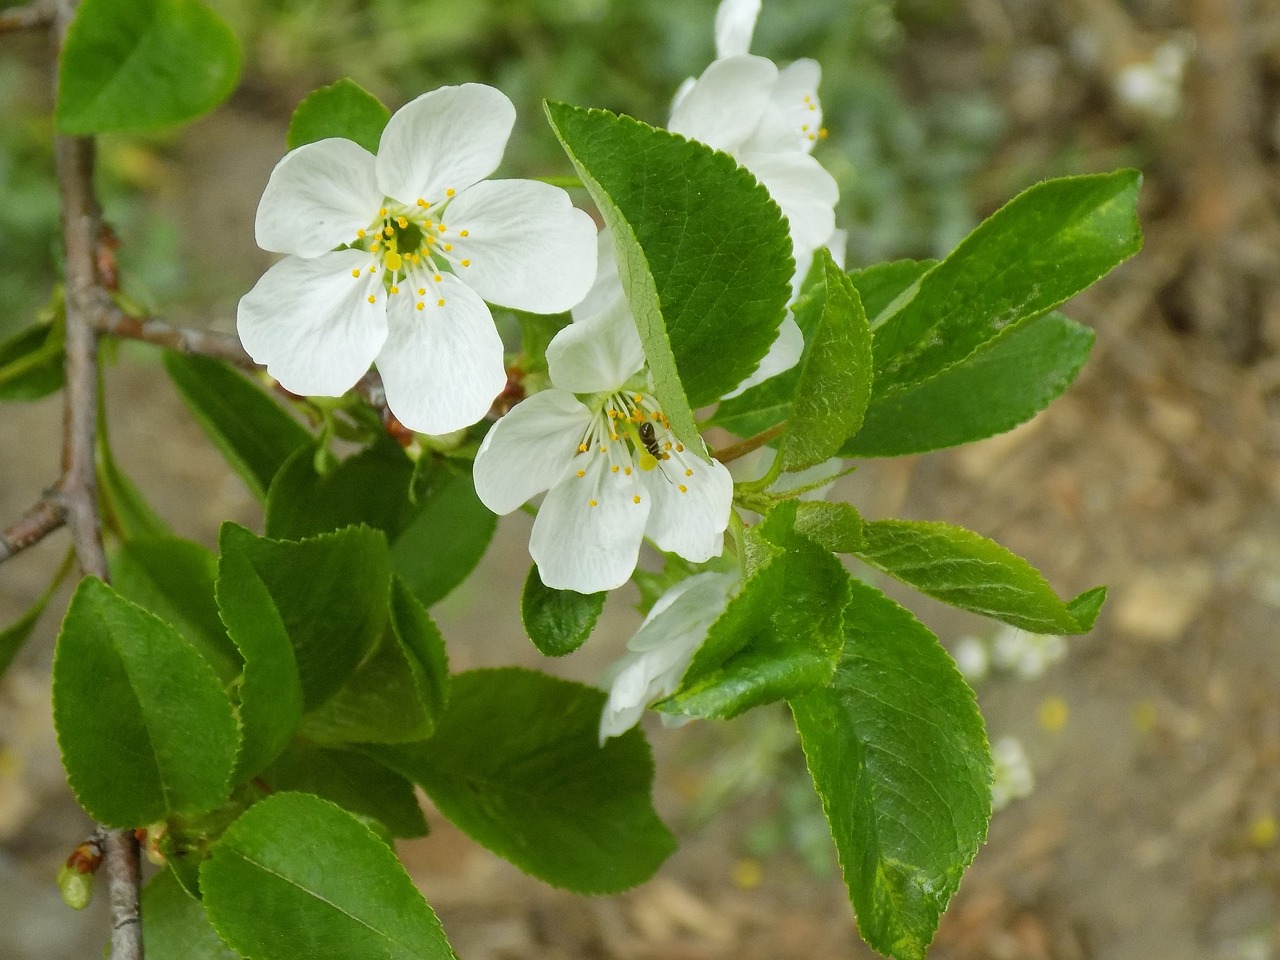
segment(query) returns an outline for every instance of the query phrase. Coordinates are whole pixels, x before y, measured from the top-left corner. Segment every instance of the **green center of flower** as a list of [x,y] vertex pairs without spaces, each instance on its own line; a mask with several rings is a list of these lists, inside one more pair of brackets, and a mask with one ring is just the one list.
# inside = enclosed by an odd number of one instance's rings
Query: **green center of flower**
[[[368,267],[369,274],[381,273],[386,294],[393,297],[404,292],[413,297],[415,309],[422,312],[431,301],[439,308],[447,303],[436,286],[442,282],[446,272],[455,274],[471,265],[471,260],[455,253],[455,241],[470,236],[468,229],[453,230],[444,222],[443,215],[454,195],[454,190],[447,190],[445,200],[432,204],[420,198],[411,206],[387,199],[367,228],[358,231],[353,247],[366,250],[374,256],[376,262]],[[369,303],[377,302],[377,294],[369,294]],[[354,269],[352,277],[359,277],[362,271]]]

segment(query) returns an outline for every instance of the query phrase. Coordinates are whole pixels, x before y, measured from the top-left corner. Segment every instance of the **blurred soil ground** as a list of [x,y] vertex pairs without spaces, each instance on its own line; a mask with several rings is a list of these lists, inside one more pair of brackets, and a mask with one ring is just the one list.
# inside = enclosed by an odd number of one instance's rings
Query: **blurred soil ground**
[[[1054,173],[1069,139],[1090,149],[1090,170],[1137,153],[1147,171],[1145,251],[1067,309],[1099,332],[1094,357],[1067,396],[1025,427],[968,448],[862,467],[841,490],[867,515],[941,519],[969,526],[1031,559],[1063,595],[1106,582],[1112,597],[1094,633],[1071,641],[1066,659],[1035,680],[995,677],[978,686],[991,737],[1019,737],[1035,772],[1035,792],[995,815],[990,836],[943,922],[932,956],[944,960],[1263,960],[1280,956],[1280,510],[1280,243],[1276,242],[1280,12],[1272,1],[1030,3],[966,0],[953,20],[914,39],[901,69],[908,90],[978,82],[994,94],[1011,118],[1001,148],[976,183],[985,210],[1011,194],[1010,181]],[[431,837],[403,845],[402,853],[465,960],[618,958],[622,960],[831,960],[864,956],[839,879],[796,844],[754,844],[759,824],[789,823],[787,791],[798,779],[795,749],[782,737],[753,789],[731,790],[710,821],[699,813],[731,758],[759,762],[758,743],[786,725],[767,716],[755,727],[697,725],[654,734],[660,810],[681,835],[683,846],[653,881],[621,897],[588,899],[546,888],[480,849],[433,814]],[[0,958],[47,960],[94,955],[106,928],[101,903],[76,916],[61,907],[52,882],[56,867],[89,827],[66,792],[47,712],[53,616],[0,685]],[[218,312],[178,319],[228,328],[235,298],[268,262],[250,243],[255,199],[280,151],[282,121],[236,104],[190,128],[170,165],[185,181],[161,197],[183,232],[200,283],[224,291]],[[116,455],[178,533],[211,545],[221,519],[257,524],[257,507],[208,445],[145,350],[124,350],[108,381]],[[514,588],[527,570],[527,517],[507,518],[482,568],[437,612],[457,667],[539,661],[520,629]],[[16,518],[57,474],[58,403],[46,400],[0,416],[0,518]],[[2,568],[0,622],[11,621],[39,595],[67,546],[57,535]],[[1157,64],[1167,42],[1190,50],[1167,118],[1124,98],[1134,65]],[[556,669],[589,683],[618,651],[637,621],[617,597],[592,642]],[[928,601],[910,602],[946,642],[989,627]]]

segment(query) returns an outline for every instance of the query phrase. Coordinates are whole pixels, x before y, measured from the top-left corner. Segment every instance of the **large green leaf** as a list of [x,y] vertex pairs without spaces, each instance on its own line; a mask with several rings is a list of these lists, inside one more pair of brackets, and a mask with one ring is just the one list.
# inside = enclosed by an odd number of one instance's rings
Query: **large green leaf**
[[807,302],[809,308],[819,313],[800,360],[796,388],[780,452],[783,471],[797,471],[834,458],[846,440],[858,431],[871,394],[871,335],[857,289],[831,258],[829,251],[820,250],[815,260],[823,279]]
[[259,802],[228,828],[200,869],[205,910],[222,938],[250,960],[455,960],[437,918],[387,844],[351,814],[322,799],[303,793],[280,793]]
[[231,704],[211,666],[177,632],[150,613],[123,598],[98,579],[85,578],[73,598],[59,635],[53,670],[54,721],[69,783],[81,804],[96,819],[111,826],[128,827],[149,823],[173,813],[200,813],[224,802],[239,743],[239,733]]
[[557,590],[544,585],[535,564],[530,569],[524,585],[521,600],[521,617],[527,633],[538,650],[545,655],[555,657],[567,655],[580,647],[590,635],[603,608],[607,593],[582,594],[571,590]]
[[167,351],[163,354],[165,369],[202,429],[260,501],[264,501],[273,478],[295,450],[311,442],[310,434],[261,389],[236,370],[217,360]]
[[964,528],[937,522],[883,520],[864,522],[861,545],[853,552],[862,560],[939,600],[1034,632],[1076,634],[1090,631],[1101,604],[1096,587],[1067,604],[1060,600],[1042,576],[1030,563],[998,544]]
[[381,532],[364,527],[354,527],[300,541],[278,541],[259,537],[229,522],[221,527],[220,553],[240,552],[265,586],[269,604],[284,628],[294,652],[305,708],[313,709],[326,701],[340,689],[381,638],[387,622],[391,574],[385,538]]
[[310,793],[338,804],[348,811],[377,821],[394,837],[415,837],[427,834],[427,825],[412,784],[404,777],[362,754],[346,750],[326,748],[298,741],[260,774],[260,780],[274,792],[295,791]]
[[585,893],[617,892],[645,881],[672,851],[676,843],[651,807],[653,765],[646,742],[637,729],[600,746],[597,739],[604,694],[588,687],[525,670],[511,669],[469,671],[453,678],[449,707],[433,739],[419,744],[369,748],[370,754],[422,786],[442,813],[480,843],[546,882]]
[[692,449],[701,450],[690,408],[713,402],[751,374],[774,340],[785,311],[794,264],[786,222],[765,188],[728,156],[699,143],[608,112],[551,103],[546,108],[553,128],[611,229],[621,277],[653,377],[655,392],[677,435]]
[[927,380],[964,359],[996,336],[1050,310],[1087,287],[1140,248],[1141,236],[1135,213],[1141,174],[1125,169],[1116,173],[1054,179],[1029,188],[981,224],[947,257],[920,278],[913,297],[892,314],[882,315],[874,337],[875,376],[882,394]]
[[841,455],[851,457],[887,457],[918,453],[980,440],[1006,431],[1032,418],[1066,390],[1083,368],[1095,339],[1093,331],[1054,311],[996,337],[968,358],[932,378],[872,399],[861,430],[841,449]]
[[406,525],[391,539],[391,565],[423,605],[431,606],[452,592],[472,571],[483,557],[496,528],[497,517],[478,499],[470,474],[441,468],[441,476],[426,495],[418,499],[415,513]]
[[56,113],[58,131],[67,134],[147,131],[194,119],[218,106],[236,86],[242,56],[238,40],[225,23],[199,0],[82,0],[66,36],[61,55]]
[[39,399],[60,389],[63,383],[64,349],[64,326],[61,321],[36,324],[17,332],[0,344],[0,401],[29,401]]
[[179,538],[139,538],[125,541],[111,559],[112,586],[117,593],[153,613],[173,627],[200,652],[226,685],[240,670],[240,656],[221,620],[215,598],[216,557],[202,545]]
[[950,658],[930,632],[907,612],[867,585],[854,581],[845,619],[845,644],[840,666],[830,686],[791,700],[809,769],[827,815],[862,936],[873,948],[898,960],[922,960],[941,915],[986,834],[990,810],[991,763],[982,721],[972,694]]
[[153,877],[142,891],[141,908],[144,941],[148,960],[240,960],[240,956],[222,941],[208,919],[201,901],[186,892],[171,872],[165,871]]
[[372,153],[377,153],[381,134],[390,117],[390,111],[381,101],[350,78],[343,78],[330,85],[315,90],[301,101],[291,117],[287,133],[287,146],[291,150],[308,143],[335,137],[352,140]]

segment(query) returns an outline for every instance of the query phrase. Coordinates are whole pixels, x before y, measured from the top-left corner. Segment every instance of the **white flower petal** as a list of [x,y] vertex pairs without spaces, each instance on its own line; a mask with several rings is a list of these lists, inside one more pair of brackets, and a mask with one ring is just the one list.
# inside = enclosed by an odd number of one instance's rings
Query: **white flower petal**
[[624,297],[611,231],[607,227],[600,229],[597,239],[597,268],[595,278],[586,296],[571,309],[575,320],[585,319],[595,314],[612,308],[617,300]]
[[556,334],[548,345],[546,353],[549,374],[555,386],[577,393],[610,392],[617,390],[644,365],[644,356],[636,327],[627,303],[620,293],[610,309],[571,323]]
[[486,85],[469,83],[445,87],[426,93],[405,105],[392,116],[381,136],[377,160],[377,182],[386,195],[408,205],[421,198],[433,204],[444,200],[448,189],[460,193],[497,169],[515,120],[515,107],[503,93]]
[[487,301],[531,312],[548,314],[566,311],[581,301],[591,287],[596,274],[597,233],[594,221],[586,212],[574,207],[564,189],[544,183],[526,180],[494,180],[475,184],[456,198],[445,213],[454,256],[467,265],[460,267],[457,274]]
[[761,8],[761,0],[722,0],[717,10],[715,18],[715,34],[717,57],[721,58],[748,53],[756,22]]
[[478,498],[492,511],[499,514],[510,513],[534,496],[547,490],[564,475],[591,420],[591,411],[570,393],[553,389],[540,392],[519,403],[496,423],[484,438],[474,463],[474,481]]
[[835,230],[834,207],[838,199],[838,187],[833,177],[810,155],[796,153],[753,153],[739,158],[766,188],[787,218],[796,255],[815,250],[825,245]]
[[683,98],[673,112],[667,129],[731,154],[752,135],[769,103],[770,94],[778,75],[777,67],[770,60],[752,56],[735,56],[713,62]]
[[[733,483],[728,470],[716,460],[707,463],[686,455],[684,468],[678,465],[683,461],[675,459],[664,461],[660,468],[643,474],[643,482],[653,500],[646,533],[659,549],[675,553],[692,562],[703,562],[721,554],[723,550],[723,536],[728,524],[732,501]],[[693,472],[686,476],[685,469]]]
[[777,337],[766,354],[761,360],[756,370],[730,393],[725,395],[725,399],[731,398],[758,384],[791,368],[798,362],[803,352],[804,344],[803,334],[789,311],[779,328]]
[[[414,307],[420,298],[412,290],[413,277],[402,282],[401,292],[392,297],[388,317],[388,335],[376,361],[383,380],[388,406],[398,419],[409,429],[428,434],[447,433],[474,424],[487,413],[493,400],[506,386],[503,346],[487,306],[472,290],[451,275],[443,275],[422,300],[426,306],[420,311]],[[437,306],[437,299],[444,299],[444,306]]]
[[778,80],[771,92],[769,105],[757,130],[743,147],[743,151],[761,151],[798,150],[805,153],[811,152],[820,136],[823,118],[818,92],[822,69],[815,60],[801,59],[780,70]]
[[240,301],[237,314],[237,330],[245,350],[288,390],[299,395],[338,396],[350,388],[367,370],[387,336],[387,307],[380,271],[368,272],[375,260],[365,251],[342,249],[313,258],[288,257],[271,267]]
[[680,85],[673,97],[668,111],[669,115],[674,114],[687,95],[694,86],[696,82],[695,78],[691,77],[687,77]]
[[355,241],[358,230],[368,226],[377,215],[383,196],[375,177],[375,157],[355,143],[346,139],[332,138],[304,145],[286,154],[273,170],[258,207],[255,223],[255,234],[258,245],[265,250],[315,258],[341,244]]
[[607,456],[592,452],[580,456],[586,475],[580,479],[572,468],[546,495],[533,526],[529,548],[545,586],[588,593],[614,589],[626,582],[634,571],[646,523],[651,511],[651,499],[636,476],[610,473]]
[[838,228],[833,233],[827,245],[829,251],[836,265],[844,270],[846,266],[849,234],[847,230]]

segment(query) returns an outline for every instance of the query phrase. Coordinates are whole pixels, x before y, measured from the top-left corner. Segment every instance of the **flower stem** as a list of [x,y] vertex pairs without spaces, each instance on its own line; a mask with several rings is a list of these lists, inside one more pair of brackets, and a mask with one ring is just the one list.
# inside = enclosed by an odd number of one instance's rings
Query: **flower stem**
[[781,435],[785,430],[787,425],[785,421],[769,428],[747,439],[712,452],[712,457],[722,463],[727,463],[739,458],[755,450]]

